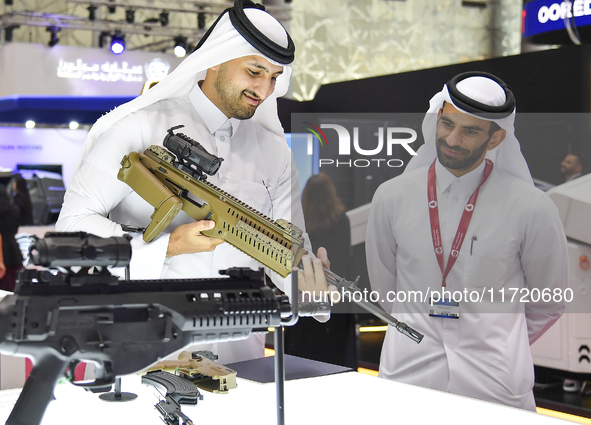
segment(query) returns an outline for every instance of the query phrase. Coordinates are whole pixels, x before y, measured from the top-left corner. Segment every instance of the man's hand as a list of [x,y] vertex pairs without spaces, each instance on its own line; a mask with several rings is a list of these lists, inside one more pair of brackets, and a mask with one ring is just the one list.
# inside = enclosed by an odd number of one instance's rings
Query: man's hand
[[293,269],[298,272],[298,289],[308,295],[312,295],[317,300],[321,298],[324,299],[331,291],[337,291],[337,288],[333,285],[328,286],[324,272],[324,268],[330,270],[330,262],[328,259],[326,248],[320,247],[317,252],[317,258],[313,258],[313,259],[306,255],[302,257],[303,270],[296,268]]
[[201,231],[212,229],[215,225],[215,222],[210,220],[203,220],[178,226],[170,236],[166,257],[172,257],[177,255],[204,252],[211,252],[219,245],[224,242],[222,239],[215,238],[203,235]]
[[317,257],[321,260],[323,267],[327,269],[328,270],[330,270],[330,261],[329,261],[326,249],[324,247],[320,247],[317,251]]

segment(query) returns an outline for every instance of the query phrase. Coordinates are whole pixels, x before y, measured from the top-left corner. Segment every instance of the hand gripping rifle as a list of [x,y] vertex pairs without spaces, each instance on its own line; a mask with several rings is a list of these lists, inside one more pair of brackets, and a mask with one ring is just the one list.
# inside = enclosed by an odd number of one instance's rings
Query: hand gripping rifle
[[[174,134],[174,130],[184,126],[177,126],[168,130],[163,142],[164,148],[154,144],[142,153],[133,152],[122,159],[118,177],[155,208],[151,222],[144,233],[143,238],[147,243],[160,234],[181,210],[196,220],[212,220],[216,222],[215,228],[200,232],[205,235],[222,239],[283,277],[290,274],[294,265],[299,265],[302,257],[306,254],[302,230],[282,219],[274,221],[207,181],[206,174],[214,175],[221,165],[222,159],[210,154],[196,141],[181,133]],[[364,300],[351,297],[354,302],[418,343],[422,340],[423,335],[404,323],[397,320],[378,307]],[[328,283],[334,285],[343,293],[361,292],[356,282],[347,280],[326,269],[325,274]]]
[[143,234],[144,241],[150,242],[164,230],[182,209],[186,213],[195,220],[212,220],[216,222],[215,228],[200,232],[205,235],[222,239],[284,277],[291,273],[292,264],[298,264],[304,254],[302,231],[284,220],[274,221],[207,181],[206,174],[212,175],[217,172],[223,159],[210,155],[200,144],[181,133],[176,134],[172,131],[183,126],[170,128],[164,140],[164,144],[170,151],[155,145],[150,146],[142,155],[134,151],[122,159],[118,179],[126,183],[143,198],[155,207],[151,222]]
[[264,284],[264,273],[246,268],[236,268],[219,271],[227,277],[204,279],[123,281],[109,273],[106,266],[125,267],[130,263],[131,249],[128,237],[101,238],[84,233],[52,233],[31,245],[30,256],[33,263],[47,268],[22,270],[18,277],[14,295],[7,295],[0,303],[0,353],[13,356],[25,356],[32,359],[34,367],[6,424],[11,425],[38,425],[53,395],[53,388],[68,369],[71,376],[77,363],[90,362],[96,365],[96,381],[77,385],[96,392],[109,391],[116,377],[140,371],[166,356],[191,344],[244,339],[254,332],[267,332],[269,327],[279,327],[292,320],[294,312],[286,295],[277,295]]

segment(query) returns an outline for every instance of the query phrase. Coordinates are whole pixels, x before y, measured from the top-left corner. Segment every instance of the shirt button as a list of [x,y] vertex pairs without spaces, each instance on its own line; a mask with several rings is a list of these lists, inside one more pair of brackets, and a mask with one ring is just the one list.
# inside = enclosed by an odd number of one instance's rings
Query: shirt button
[[225,141],[225,137],[223,136],[220,137],[221,141]]

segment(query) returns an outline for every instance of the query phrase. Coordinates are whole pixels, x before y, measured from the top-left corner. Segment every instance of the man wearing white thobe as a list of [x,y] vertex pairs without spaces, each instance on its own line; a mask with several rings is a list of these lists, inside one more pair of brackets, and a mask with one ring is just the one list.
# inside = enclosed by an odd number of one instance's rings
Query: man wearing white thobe
[[[556,208],[547,195],[535,188],[513,131],[515,108],[511,92],[500,80],[490,74],[468,73],[454,77],[431,101],[431,106],[423,124],[425,142],[402,175],[382,184],[374,194],[367,231],[366,248],[368,269],[372,288],[381,293],[384,309],[426,336],[419,345],[392,329],[388,330],[381,354],[380,377],[535,411],[533,394],[534,370],[529,346],[557,320],[564,310],[563,290],[568,281],[566,239]],[[437,296],[427,297],[432,292],[455,294],[458,307],[436,306]],[[422,296],[409,301],[410,291],[419,291]]]

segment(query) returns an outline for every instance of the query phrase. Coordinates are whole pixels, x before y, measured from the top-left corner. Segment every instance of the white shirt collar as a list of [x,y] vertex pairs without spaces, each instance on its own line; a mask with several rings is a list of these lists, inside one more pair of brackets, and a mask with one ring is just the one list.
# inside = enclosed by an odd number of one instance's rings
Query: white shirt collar
[[485,160],[475,169],[467,173],[460,177],[457,177],[440,163],[439,159],[437,159],[435,168],[436,174],[438,194],[441,194],[449,188],[454,181],[458,180],[470,195],[477,189],[481,181],[485,166]]
[[212,135],[229,121],[232,127],[232,135],[236,134],[240,121],[240,120],[233,118],[229,118],[205,95],[198,84],[195,84],[194,88],[189,94],[189,99],[203,120],[208,130]]

